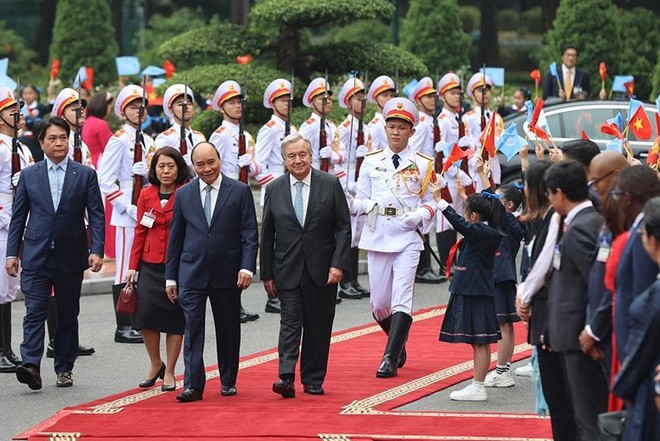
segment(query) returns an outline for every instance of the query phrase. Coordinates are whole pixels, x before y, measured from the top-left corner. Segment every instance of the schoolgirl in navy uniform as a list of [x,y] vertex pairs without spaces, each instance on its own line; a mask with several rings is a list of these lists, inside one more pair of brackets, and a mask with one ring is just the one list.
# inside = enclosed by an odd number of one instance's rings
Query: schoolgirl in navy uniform
[[[449,288],[450,298],[440,332],[440,341],[455,343],[467,343],[472,345],[474,362],[474,377],[472,383],[462,390],[450,393],[451,400],[468,401],[485,401],[487,397],[484,382],[490,361],[490,344],[498,341],[500,333],[495,312],[493,270],[496,252],[504,235],[496,227],[500,226],[502,220],[500,214],[501,205],[496,195],[489,193],[469,195],[466,200],[465,218],[460,215],[445,201],[441,199],[440,189],[436,188],[433,194],[437,202],[437,208],[464,238],[456,244],[455,272]],[[464,194],[463,188],[459,185],[459,194]],[[451,251],[448,261],[453,259]]]

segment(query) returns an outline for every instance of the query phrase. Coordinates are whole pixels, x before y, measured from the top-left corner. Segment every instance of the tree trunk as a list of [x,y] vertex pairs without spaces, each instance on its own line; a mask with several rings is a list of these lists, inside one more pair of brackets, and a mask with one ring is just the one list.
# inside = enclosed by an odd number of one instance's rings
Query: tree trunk
[[494,0],[482,0],[481,5],[481,18],[480,33],[479,52],[480,62],[484,63],[488,66],[500,66],[500,56],[498,38],[497,9]]
[[556,12],[559,4],[559,0],[541,0],[542,16],[543,31],[544,33],[548,31],[553,28],[553,23],[556,16]]
[[301,79],[304,82],[309,82],[310,70],[310,61],[305,59],[301,56],[300,35],[297,27],[282,23],[279,34],[275,43],[277,60],[277,68],[282,71],[289,73],[294,71],[296,77]]

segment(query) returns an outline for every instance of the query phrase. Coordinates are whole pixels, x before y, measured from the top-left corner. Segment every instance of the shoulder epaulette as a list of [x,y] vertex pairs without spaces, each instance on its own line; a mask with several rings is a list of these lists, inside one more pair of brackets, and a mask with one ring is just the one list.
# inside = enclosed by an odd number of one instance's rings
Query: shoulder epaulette
[[349,120],[345,120],[342,124],[342,126],[347,127],[351,126],[350,125],[350,121]]
[[443,119],[447,117],[446,114],[443,113],[439,115],[439,119]]
[[384,150],[382,149],[377,149],[377,150],[367,153],[366,156],[370,156],[375,154],[380,153]]
[[374,117],[371,122],[372,123],[377,123],[381,120],[379,118],[375,117]]
[[120,129],[119,130],[115,132],[113,136],[117,136],[118,137],[122,135],[124,132],[125,134],[125,129],[122,128]]
[[265,125],[270,128],[271,128],[276,124],[275,121],[271,120]]
[[196,130],[192,130],[193,133],[198,135],[202,135],[203,137],[203,132]]
[[312,117],[309,118],[309,119],[304,122],[308,124],[313,124],[316,120]]
[[427,155],[417,151],[416,154],[430,161],[431,161],[435,160],[431,157]]
[[419,120],[420,122],[425,120],[426,116],[424,115],[419,115]]
[[172,127],[168,129],[163,132],[164,135],[168,135],[174,132],[176,128]]
[[469,111],[464,114],[466,115],[471,115],[477,112],[473,109],[469,110]]
[[328,118],[326,118],[326,122],[336,126],[336,123]]
[[1,138],[0,141],[0,145],[4,145],[5,143]]
[[217,128],[214,133],[218,133],[218,134],[222,133],[225,129],[225,127],[224,126],[220,126],[219,128],[218,126],[218,130]]

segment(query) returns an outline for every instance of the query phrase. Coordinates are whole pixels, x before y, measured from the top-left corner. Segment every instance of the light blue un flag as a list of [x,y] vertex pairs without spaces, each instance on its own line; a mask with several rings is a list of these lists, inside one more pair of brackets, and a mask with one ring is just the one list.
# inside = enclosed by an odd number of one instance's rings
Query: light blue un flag
[[507,158],[508,161],[517,154],[518,154],[521,148],[527,145],[527,141],[517,134],[517,125],[513,122],[502,134],[499,138],[496,145],[496,149],[502,152]]

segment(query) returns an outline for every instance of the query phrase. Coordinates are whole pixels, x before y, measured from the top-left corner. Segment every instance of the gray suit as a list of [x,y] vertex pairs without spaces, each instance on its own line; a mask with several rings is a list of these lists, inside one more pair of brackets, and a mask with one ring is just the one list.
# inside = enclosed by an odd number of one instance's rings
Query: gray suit
[[597,414],[605,412],[607,403],[607,383],[600,364],[582,352],[578,338],[585,325],[587,304],[588,284],[592,262],[598,246],[597,237],[603,220],[594,207],[587,207],[577,213],[558,244],[561,253],[559,269],[555,265],[552,275],[548,300],[548,337],[547,341],[552,349],[559,352],[562,360],[562,373],[571,401],[579,439],[585,441],[598,439]]

